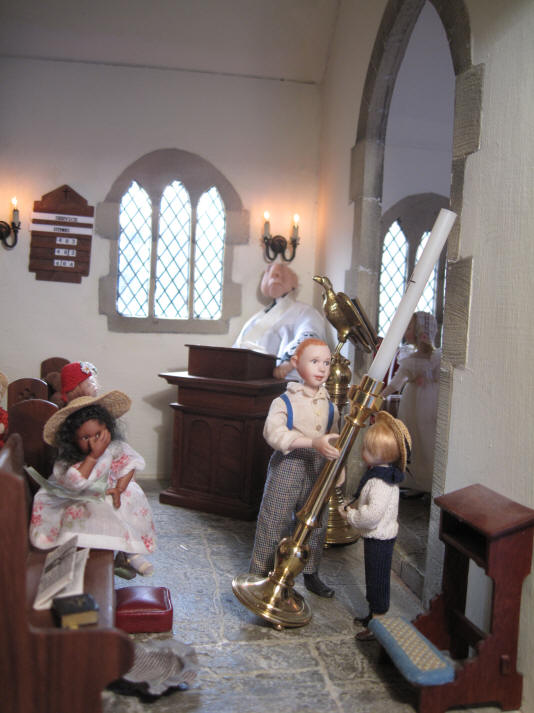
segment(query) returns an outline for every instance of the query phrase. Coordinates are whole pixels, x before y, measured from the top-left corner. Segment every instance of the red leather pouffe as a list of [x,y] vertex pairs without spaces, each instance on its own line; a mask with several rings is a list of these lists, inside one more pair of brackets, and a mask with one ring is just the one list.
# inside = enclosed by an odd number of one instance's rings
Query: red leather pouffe
[[169,589],[165,587],[147,586],[131,586],[115,589],[116,599],[116,605],[115,626],[129,633],[148,633],[165,632],[172,629],[173,615],[173,608]]

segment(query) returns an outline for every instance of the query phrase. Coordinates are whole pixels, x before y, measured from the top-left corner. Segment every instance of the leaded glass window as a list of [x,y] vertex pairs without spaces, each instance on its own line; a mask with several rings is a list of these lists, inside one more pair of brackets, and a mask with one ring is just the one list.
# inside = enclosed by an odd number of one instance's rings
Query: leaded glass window
[[[121,200],[119,218],[120,224],[117,297],[117,312],[126,317],[141,317],[153,316],[158,319],[199,320],[218,320],[222,315],[223,274],[226,221],[225,207],[217,188],[213,186],[201,194],[195,206],[187,189],[180,181],[174,180],[164,188],[159,201],[153,206],[147,192],[134,180]],[[154,206],[156,213],[155,220],[151,217]]]
[[404,293],[407,276],[408,243],[399,223],[395,220],[390,227],[384,239],[383,245],[380,278],[379,307],[379,336],[384,336],[387,331]]
[[110,272],[99,280],[99,310],[106,316],[110,331],[134,333],[228,334],[231,318],[242,314],[241,286],[231,280],[235,245],[246,245],[249,239],[249,217],[238,194],[226,177],[211,163],[197,154],[176,148],[155,150],[136,159],[120,173],[111,186],[104,201],[98,206],[96,217],[100,235],[114,243],[110,252]]
[[134,181],[121,201],[119,217],[120,223],[117,294],[117,310],[119,314],[129,317],[148,317],[148,309],[152,234],[151,227],[152,211],[148,193]]

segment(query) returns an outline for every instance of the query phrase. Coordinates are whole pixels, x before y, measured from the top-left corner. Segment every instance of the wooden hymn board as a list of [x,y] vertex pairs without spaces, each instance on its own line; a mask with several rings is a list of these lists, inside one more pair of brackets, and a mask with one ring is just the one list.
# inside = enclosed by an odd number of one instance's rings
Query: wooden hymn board
[[86,200],[66,184],[42,196],[41,200],[35,201],[32,216],[29,272],[36,272],[36,279],[42,280],[77,283],[81,283],[81,277],[89,275],[91,244],[94,220],[94,207],[88,205]]

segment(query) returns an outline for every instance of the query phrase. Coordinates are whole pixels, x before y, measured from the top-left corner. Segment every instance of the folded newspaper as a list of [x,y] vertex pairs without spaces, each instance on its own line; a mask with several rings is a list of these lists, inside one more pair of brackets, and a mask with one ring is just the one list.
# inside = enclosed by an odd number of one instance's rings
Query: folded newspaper
[[62,545],[49,552],[45,559],[39,582],[36,596],[32,607],[37,610],[51,609],[53,598],[59,596],[82,594],[84,590],[84,578],[85,568],[89,552],[89,548],[77,550],[77,534]]
[[48,492],[60,498],[75,500],[92,501],[101,501],[105,499],[105,490],[107,487],[106,483],[102,483],[100,489],[100,494],[96,485],[93,485],[93,490],[91,494],[87,493],[83,490],[79,491],[74,491],[58,484],[48,480],[41,475],[31,466],[25,466],[26,471],[36,483]]

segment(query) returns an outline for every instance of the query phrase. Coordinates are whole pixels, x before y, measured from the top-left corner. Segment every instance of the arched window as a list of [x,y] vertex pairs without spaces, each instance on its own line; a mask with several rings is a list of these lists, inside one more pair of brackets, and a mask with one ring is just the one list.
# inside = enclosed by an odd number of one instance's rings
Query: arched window
[[[97,209],[97,228],[101,234],[116,240],[116,248],[112,249],[112,265],[109,275],[100,281],[100,312],[107,314],[110,329],[116,331],[146,331],[223,333],[228,327],[228,318],[240,312],[238,289],[230,282],[232,249],[233,244],[246,242],[246,213],[242,210],[241,201],[226,179],[210,164],[194,154],[177,150],[161,150],[146,155],[130,166],[115,182],[104,202]],[[116,225],[103,226],[106,217],[109,223],[116,216]]]
[[[379,336],[384,336],[397,309],[406,288],[407,282],[425,246],[440,208],[447,207],[449,202],[447,198],[433,194],[423,194],[405,198],[384,214],[382,221],[383,236],[381,250],[381,265],[379,287],[378,330]],[[443,313],[446,246],[416,307],[416,311],[428,311],[435,315],[439,325],[438,340],[439,345]]]

